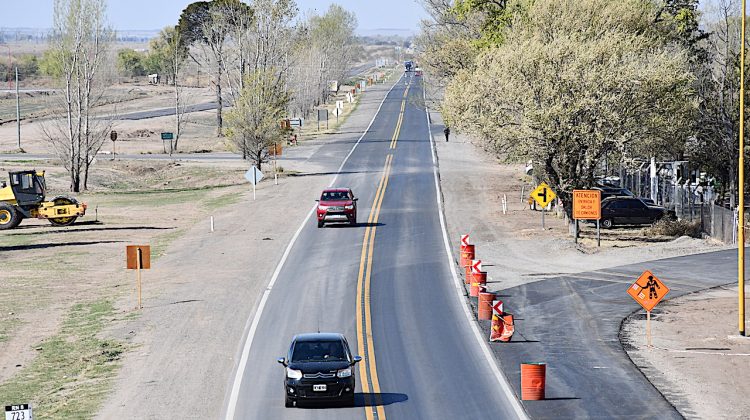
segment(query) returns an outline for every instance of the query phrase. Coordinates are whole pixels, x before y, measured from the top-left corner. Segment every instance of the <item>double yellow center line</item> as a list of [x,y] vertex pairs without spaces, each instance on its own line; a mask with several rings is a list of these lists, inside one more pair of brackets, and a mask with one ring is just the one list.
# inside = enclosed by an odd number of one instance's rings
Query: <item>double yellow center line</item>
[[402,124],[405,110],[406,100],[410,87],[408,85],[406,89],[405,89],[402,102],[398,120],[396,126],[390,145],[390,149],[395,149],[396,147]]
[[380,396],[380,388],[377,373],[373,342],[371,323],[370,296],[370,284],[376,228],[392,165],[393,155],[388,153],[385,163],[365,232],[363,242],[357,287],[356,318],[356,324],[359,354],[363,356],[363,362],[359,366],[363,392],[365,396],[365,413],[368,420],[376,419],[385,420],[385,414]]
[[[385,413],[382,401],[375,356],[373,340],[370,299],[371,279],[376,230],[380,212],[391,172],[394,155],[390,152],[386,157],[384,166],[370,213],[364,236],[357,284],[356,305],[356,324],[358,347],[359,354],[363,357],[363,361],[359,366],[362,389],[365,396],[365,412],[367,420],[385,420]],[[407,85],[402,102],[399,116],[389,149],[395,149],[402,125],[409,87]]]

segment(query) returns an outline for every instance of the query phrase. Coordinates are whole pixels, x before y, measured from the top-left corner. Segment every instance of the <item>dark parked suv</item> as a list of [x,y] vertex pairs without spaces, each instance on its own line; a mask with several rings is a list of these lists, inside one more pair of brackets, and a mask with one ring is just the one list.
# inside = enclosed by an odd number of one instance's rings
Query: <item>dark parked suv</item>
[[330,333],[310,333],[296,335],[293,339],[286,358],[279,358],[278,362],[285,366],[285,378],[284,382],[285,406],[290,407],[303,400],[312,401],[338,401],[350,405],[354,405],[355,376],[354,365],[362,359],[358,356],[352,357],[347,341],[342,334]]
[[601,209],[601,226],[605,228],[610,228],[616,225],[634,225],[651,224],[665,217],[675,221],[676,217],[675,212],[660,206],[648,205],[640,199],[633,197],[611,197],[606,199],[602,200]]

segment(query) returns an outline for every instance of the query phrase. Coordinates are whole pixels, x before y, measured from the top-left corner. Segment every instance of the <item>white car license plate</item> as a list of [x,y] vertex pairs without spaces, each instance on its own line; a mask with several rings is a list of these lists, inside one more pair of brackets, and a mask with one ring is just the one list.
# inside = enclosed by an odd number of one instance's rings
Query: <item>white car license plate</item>
[[327,385],[325,384],[315,384],[317,385],[313,385],[313,391],[319,392],[328,390],[327,389]]

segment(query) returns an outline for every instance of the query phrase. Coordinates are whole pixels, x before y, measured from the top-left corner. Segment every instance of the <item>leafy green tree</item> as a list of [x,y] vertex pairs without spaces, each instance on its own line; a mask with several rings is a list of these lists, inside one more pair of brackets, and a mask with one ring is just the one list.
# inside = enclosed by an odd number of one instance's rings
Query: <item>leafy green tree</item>
[[558,193],[569,213],[573,189],[593,186],[596,169],[606,155],[615,154],[625,159],[647,153],[681,153],[691,125],[695,110],[694,77],[689,68],[686,49],[667,42],[653,24],[654,4],[646,0],[537,0],[505,31],[503,44],[488,49],[480,55],[473,71],[460,71],[447,88],[443,109],[445,118],[450,125],[477,135],[489,149],[511,158],[532,159],[541,176]]
[[131,77],[144,76],[146,75],[146,70],[145,66],[146,56],[142,53],[136,51],[132,49],[123,49],[117,52],[117,65],[119,70],[123,75]]
[[232,144],[243,155],[243,159],[247,159],[260,169],[262,164],[268,160],[268,148],[278,142],[283,142],[287,134],[286,130],[281,127],[279,122],[285,116],[289,101],[289,95],[278,82],[278,72],[272,69],[254,71],[246,75],[245,83],[237,102],[227,114],[227,124],[226,133]]
[[187,52],[182,46],[180,40],[180,33],[176,27],[172,26],[168,26],[161,30],[158,36],[150,41],[149,46],[149,51],[144,61],[144,66],[147,72],[151,74],[155,73],[165,75],[167,84],[174,84],[176,76],[176,69],[178,72],[187,57]]
[[61,77],[63,72],[61,61],[62,63],[62,58],[59,51],[55,49],[47,49],[43,54],[41,60],[39,60],[39,69],[40,73],[46,76],[52,77],[57,79]]

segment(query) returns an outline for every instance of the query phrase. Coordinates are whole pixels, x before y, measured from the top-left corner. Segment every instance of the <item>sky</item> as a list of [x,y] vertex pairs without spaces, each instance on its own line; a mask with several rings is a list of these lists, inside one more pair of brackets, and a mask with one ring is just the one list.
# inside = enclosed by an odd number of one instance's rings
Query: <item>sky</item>
[[[317,10],[322,15],[331,3],[336,3],[355,13],[358,20],[358,33],[365,34],[379,33],[390,34],[392,29],[417,33],[419,21],[426,16],[422,6],[414,0],[297,0],[300,11]],[[179,0],[108,0],[108,18],[115,30],[145,30],[160,29],[168,25],[175,25],[182,10],[193,1]],[[7,28],[25,27],[30,28],[48,28],[52,26],[53,0],[0,0],[0,27]]]

